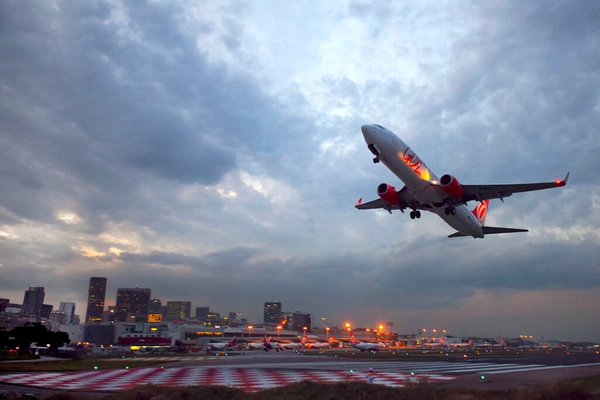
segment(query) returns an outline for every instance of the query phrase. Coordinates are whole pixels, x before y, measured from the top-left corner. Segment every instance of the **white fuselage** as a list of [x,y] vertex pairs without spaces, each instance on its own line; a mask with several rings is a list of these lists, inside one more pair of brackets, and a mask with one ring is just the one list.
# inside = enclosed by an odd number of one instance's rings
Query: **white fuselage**
[[235,347],[228,343],[210,343],[206,346],[211,350],[225,350]]
[[380,345],[372,343],[356,343],[351,346],[355,348],[362,351],[379,351],[381,347]]
[[297,343],[293,342],[295,343],[285,343],[280,346],[284,349],[294,350],[295,349],[299,349],[305,346],[304,345],[303,343]]
[[363,125],[361,129],[365,140],[368,145],[374,145],[378,152],[380,161],[394,173],[405,185],[410,194],[421,204],[430,206],[428,210],[436,214],[452,227],[458,231],[473,237],[484,238],[482,226],[470,210],[463,203],[455,206],[455,214],[446,215],[445,210],[446,206],[444,203],[448,196],[445,192],[432,184],[438,183],[438,179],[421,160],[399,137],[389,130],[378,125]]

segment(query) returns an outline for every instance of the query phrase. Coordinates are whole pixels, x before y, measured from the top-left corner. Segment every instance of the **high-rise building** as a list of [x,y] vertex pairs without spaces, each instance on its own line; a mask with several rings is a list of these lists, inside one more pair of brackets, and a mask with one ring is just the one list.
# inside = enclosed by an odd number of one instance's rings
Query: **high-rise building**
[[165,306],[163,307],[160,299],[151,299],[149,303],[148,312],[148,322],[161,322],[164,318],[166,321],[166,317],[167,307]]
[[65,315],[65,323],[73,323],[74,316],[75,311],[76,303],[70,302],[60,302],[59,307],[59,311],[62,311]]
[[228,317],[229,323],[236,323],[237,321],[237,313],[232,311],[230,313],[229,311]]
[[264,302],[264,323],[278,324],[281,322],[282,308],[282,302]]
[[221,321],[221,317],[220,313],[212,312],[210,312],[207,314],[207,318],[208,322],[216,323],[220,323]]
[[191,308],[191,302],[187,301],[167,301],[167,311],[165,317],[167,321],[181,320],[186,318],[190,318]]
[[115,322],[126,322],[128,314],[145,319],[147,319],[148,309],[151,296],[151,289],[147,288],[118,288],[116,303],[116,313]]
[[195,316],[196,318],[201,319],[207,319],[207,316],[210,312],[210,308],[208,307],[196,307]]
[[161,309],[162,303],[161,304],[161,299],[151,299],[149,303],[149,312],[153,312]]
[[48,319],[58,324],[65,324],[66,322],[66,316],[65,312],[58,310],[51,312]]
[[103,277],[90,277],[88,300],[86,318],[86,323],[103,321],[102,320],[104,309],[107,282],[107,278]]
[[50,314],[53,310],[53,305],[45,304],[43,304],[40,313],[40,318],[48,319],[50,315]]
[[307,313],[297,312],[292,312],[292,329],[298,331],[302,331],[306,327],[309,332],[311,331],[311,314]]
[[116,306],[109,306],[108,305],[107,310],[104,311],[103,315],[102,322],[105,322],[114,323],[116,318]]
[[45,294],[44,287],[29,287],[29,289],[25,291],[22,310],[21,309],[21,313],[33,315],[39,319],[41,315]]

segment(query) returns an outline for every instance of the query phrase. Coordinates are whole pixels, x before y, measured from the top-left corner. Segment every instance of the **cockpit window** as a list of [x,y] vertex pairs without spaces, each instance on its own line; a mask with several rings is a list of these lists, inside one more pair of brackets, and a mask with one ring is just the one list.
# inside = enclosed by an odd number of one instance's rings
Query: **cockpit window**
[[374,124],[374,126],[376,126],[384,130],[385,130],[387,129],[382,126],[377,124]]

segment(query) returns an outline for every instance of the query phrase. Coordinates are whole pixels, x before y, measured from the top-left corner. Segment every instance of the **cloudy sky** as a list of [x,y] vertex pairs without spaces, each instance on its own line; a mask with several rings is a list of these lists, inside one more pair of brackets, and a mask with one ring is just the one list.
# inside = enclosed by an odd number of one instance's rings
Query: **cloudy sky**
[[[261,322],[264,301],[282,301],[284,311],[303,310],[336,326],[349,319],[355,327],[393,321],[395,332],[414,333],[419,327],[445,329],[455,336],[528,334],[548,339],[600,341],[600,8],[594,1],[466,1],[439,2],[339,1],[335,2],[227,1],[72,2],[7,0],[0,3],[0,296],[20,304],[27,286],[45,286],[47,304],[74,300],[83,319],[90,276],[108,277],[108,305],[113,305],[117,287],[150,287],[154,298],[188,301],[224,314],[235,310],[253,322]],[[356,199],[374,200],[378,183],[403,184],[381,164],[375,165],[359,130],[363,123],[383,124],[404,139],[438,176],[449,172],[465,183],[505,183],[550,181],[572,172],[568,187],[514,196],[491,203],[487,224],[530,229],[528,234],[448,239],[453,230],[432,213],[413,221],[405,214],[354,210]]]

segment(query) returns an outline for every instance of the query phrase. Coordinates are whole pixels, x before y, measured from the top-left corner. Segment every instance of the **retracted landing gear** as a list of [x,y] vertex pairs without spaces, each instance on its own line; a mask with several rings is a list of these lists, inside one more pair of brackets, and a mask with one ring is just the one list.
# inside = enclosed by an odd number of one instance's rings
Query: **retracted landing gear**
[[455,215],[456,213],[456,209],[453,207],[448,207],[444,209],[445,215]]
[[419,210],[414,210],[409,213],[411,219],[415,219],[415,218],[419,219],[421,216],[421,214]]

